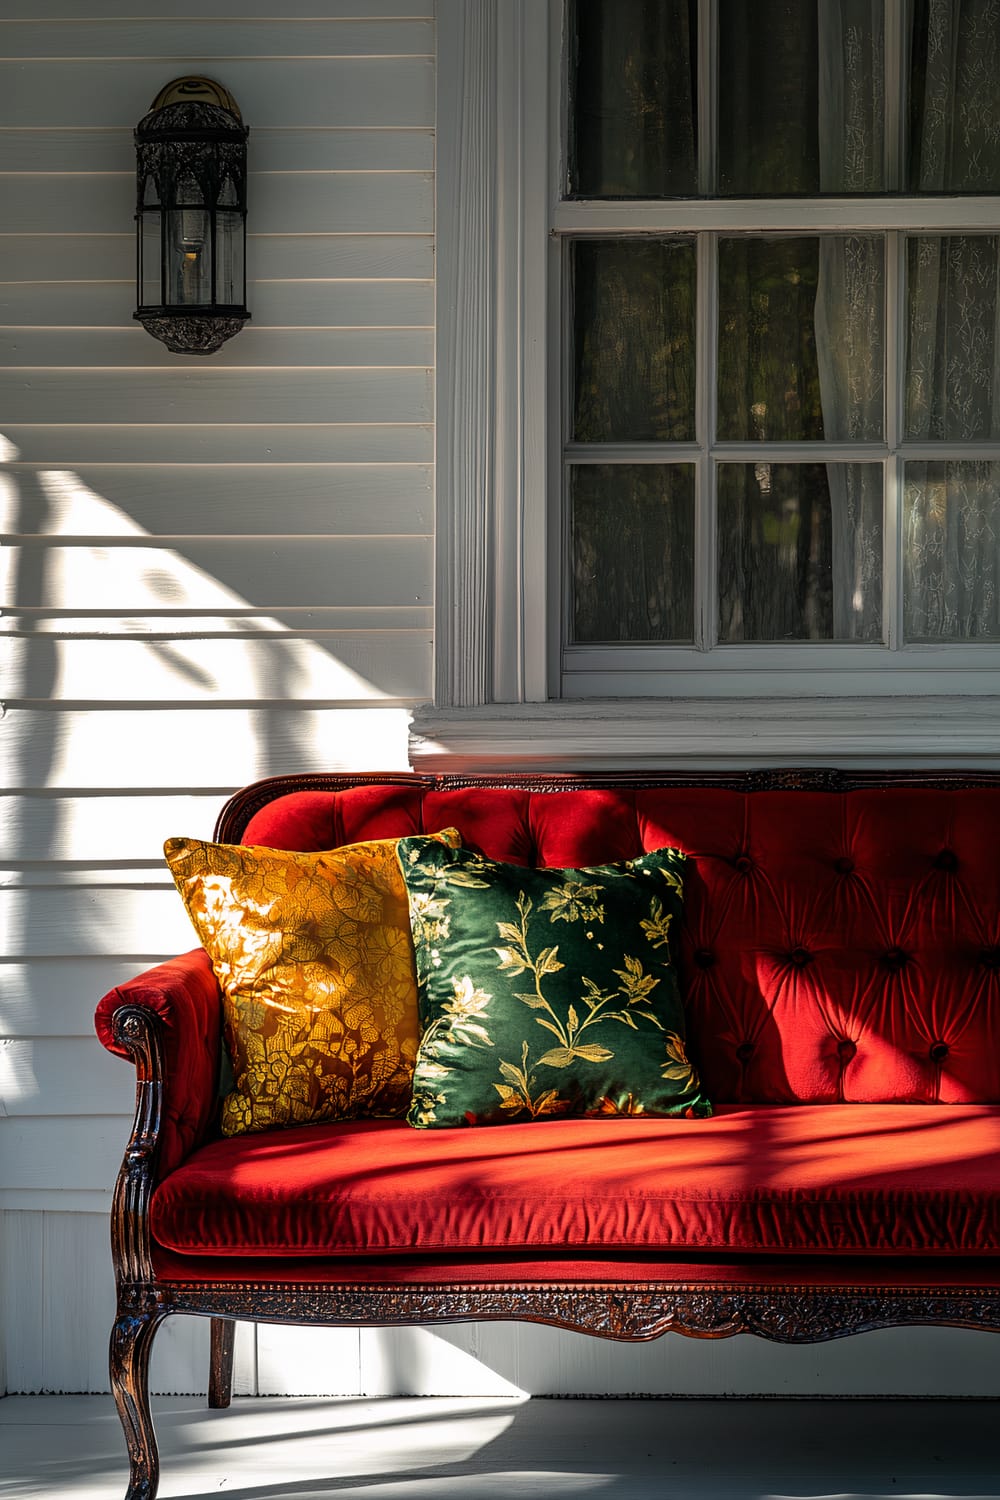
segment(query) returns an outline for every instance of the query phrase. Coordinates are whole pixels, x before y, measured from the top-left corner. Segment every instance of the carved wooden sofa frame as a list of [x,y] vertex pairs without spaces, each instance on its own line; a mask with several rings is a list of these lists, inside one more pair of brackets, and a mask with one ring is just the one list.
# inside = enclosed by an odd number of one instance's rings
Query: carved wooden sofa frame
[[[455,1284],[394,1282],[390,1264],[383,1283],[165,1280],[156,1276],[148,1208],[155,1184],[166,1078],[163,1024],[153,1010],[129,1003],[123,986],[123,1001],[113,1013],[113,1037],[137,1068],[136,1113],[112,1200],[111,1241],[117,1288],[117,1311],[110,1342],[110,1381],[127,1442],[130,1470],[126,1500],[155,1500],[160,1467],[148,1393],[148,1366],[154,1336],[167,1316],[184,1313],[211,1319],[208,1406],[228,1407],[231,1397],[235,1320],[309,1325],[382,1327],[476,1320],[520,1320],[543,1323],[617,1340],[645,1341],[669,1332],[710,1339],[748,1333],[786,1344],[818,1342],[872,1330],[909,1325],[933,1325],[1000,1331],[1000,1265],[988,1261],[981,1283],[953,1274],[946,1260],[938,1276],[904,1279],[872,1271],[872,1262],[811,1278],[808,1260],[796,1259],[794,1273],[773,1278],[752,1266],[721,1277],[706,1263],[705,1276],[567,1285],[466,1280]],[[290,792],[421,781],[438,788],[484,786],[556,791],[574,787],[719,787],[745,791],[842,791],[872,787],[1000,788],[1000,773],[843,772],[810,770],[733,773],[510,777],[317,775],[273,778],[245,789],[228,801],[216,824],[216,840],[237,843],[253,814],[268,801]]]

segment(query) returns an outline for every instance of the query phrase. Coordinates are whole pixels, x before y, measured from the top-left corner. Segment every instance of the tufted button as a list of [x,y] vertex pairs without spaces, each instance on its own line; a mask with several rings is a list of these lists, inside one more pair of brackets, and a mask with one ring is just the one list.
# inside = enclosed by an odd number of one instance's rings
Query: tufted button
[[802,968],[809,964],[812,960],[813,955],[807,950],[800,946],[791,951],[788,955],[788,962],[793,966],[797,968]]
[[855,868],[855,861],[847,855],[834,860],[834,868],[837,873],[843,875],[851,874]]
[[753,862],[747,854],[741,854],[734,859],[734,869],[741,874],[748,874],[753,868]]
[[930,1058],[936,1063],[941,1063],[947,1057],[949,1050],[948,1045],[940,1040],[931,1045],[929,1052]]
[[958,860],[954,852],[949,849],[944,849],[935,856],[933,863],[934,868],[942,872],[951,873],[957,869],[958,865]]
[[695,950],[694,959],[697,966],[703,969],[711,968],[716,962],[716,955],[712,950],[705,948]]
[[739,1061],[744,1064],[748,1063],[755,1050],[755,1044],[749,1041],[745,1041],[736,1048],[736,1056]]
[[882,959],[883,964],[892,972],[898,972],[905,966],[908,961],[908,956],[900,947],[895,947],[886,951]]
[[854,1041],[845,1038],[840,1041],[837,1049],[842,1065],[846,1065],[856,1056],[857,1048]]
[[1000,948],[994,947],[988,947],[981,950],[979,954],[979,962],[987,969],[993,971],[1000,969]]

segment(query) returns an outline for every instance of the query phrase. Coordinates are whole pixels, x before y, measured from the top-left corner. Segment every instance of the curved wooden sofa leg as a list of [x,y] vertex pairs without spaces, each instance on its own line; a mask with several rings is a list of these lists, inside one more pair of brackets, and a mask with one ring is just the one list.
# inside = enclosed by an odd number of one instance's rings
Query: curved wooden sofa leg
[[235,1330],[234,1320],[213,1317],[211,1321],[210,1342],[210,1363],[208,1393],[208,1407],[218,1409],[227,1408],[231,1403]]
[[110,1344],[110,1376],[112,1390],[125,1437],[129,1457],[130,1475],[125,1500],[155,1500],[159,1477],[159,1459],[149,1400],[148,1377],[149,1358],[154,1337],[166,1314],[162,1307],[136,1302],[133,1308],[123,1308],[120,1303],[118,1316],[113,1326]]

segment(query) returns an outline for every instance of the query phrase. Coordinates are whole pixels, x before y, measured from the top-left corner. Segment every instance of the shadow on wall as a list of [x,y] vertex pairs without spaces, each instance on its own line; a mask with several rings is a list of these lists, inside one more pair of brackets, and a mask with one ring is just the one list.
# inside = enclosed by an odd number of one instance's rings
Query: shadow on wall
[[[300,607],[296,600],[339,600],[329,576],[330,542],[324,539],[224,540],[195,527],[191,496],[169,542],[151,533],[72,471],[21,466],[14,443],[0,434],[0,529],[5,535],[3,659],[5,796],[0,814],[6,1000],[0,998],[0,1036],[10,1037],[19,1057],[6,1107],[12,1116],[106,1113],[97,1063],[91,1082],[55,1058],[55,1047],[83,1049],[97,992],[144,965],[138,960],[190,947],[185,923],[171,926],[161,842],[176,834],[210,837],[215,815],[229,791],[262,776],[294,771],[403,769],[414,676],[406,652],[430,646],[415,630],[369,629],[365,603],[342,612],[364,628],[354,630],[314,628],[331,610]],[[53,1068],[67,1091],[55,1112],[45,1095]],[[94,960],[82,983],[69,984],[69,961]],[[60,1181],[58,1162],[39,1163],[39,1181]],[[88,1181],[61,1185],[109,1188],[92,1164]],[[111,487],[122,482],[113,465]],[[67,980],[53,977],[60,962]]]

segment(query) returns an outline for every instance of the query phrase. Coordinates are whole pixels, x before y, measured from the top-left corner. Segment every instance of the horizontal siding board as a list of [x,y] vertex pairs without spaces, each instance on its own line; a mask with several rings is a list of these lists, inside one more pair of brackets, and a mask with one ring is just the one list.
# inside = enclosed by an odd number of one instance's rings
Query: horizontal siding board
[[430,602],[432,595],[432,548],[430,538],[360,537],[258,540],[234,539],[182,540],[153,545],[153,538],[135,545],[69,546],[45,542],[7,547],[3,552],[13,580],[6,602],[72,610],[105,606],[111,598],[119,610],[140,612],[166,604],[193,610],[248,604],[264,609],[336,600],[341,605],[385,606]]
[[[20,793],[0,796],[0,861],[97,861],[160,860],[164,840],[172,836],[211,837],[215,819],[224,799],[213,793],[205,795],[182,794],[140,795],[121,794],[82,796]],[[167,886],[170,878],[162,864],[146,876],[146,886]],[[114,871],[105,876],[105,885],[121,888],[126,880]],[[66,890],[67,900],[85,901],[89,892]],[[151,949],[129,947],[126,951],[164,951],[159,942]]]
[[[429,172],[362,172],[329,170],[316,172],[270,173],[250,172],[247,187],[248,218],[257,235],[286,233],[290,224],[301,234],[429,233],[433,226],[433,179]],[[0,196],[4,204],[3,229],[7,234],[102,234],[111,226],[130,223],[135,207],[135,170],[121,173],[53,174],[0,173]],[[257,273],[248,257],[248,275]]]
[[52,636],[0,637],[0,674],[10,698],[102,703],[113,697],[116,702],[273,701],[278,689],[294,702],[381,699],[421,700],[430,693],[432,640],[429,635],[390,631],[291,639],[274,631],[252,637],[157,640],[66,639]]
[[[290,0],[284,8],[290,19],[315,18],[343,19],[432,19],[435,11],[431,0]],[[241,21],[273,18],[276,10],[275,0],[174,0],[170,7],[173,18],[222,19]],[[79,0],[4,0],[4,20],[8,22],[47,20],[59,22],[73,16],[79,10]],[[102,18],[143,19],[148,12],[148,0],[100,0],[99,10]]]
[[321,376],[292,369],[268,372],[206,366],[203,361],[170,370],[144,370],[141,377],[131,371],[88,371],[84,378],[78,371],[62,369],[0,374],[0,407],[12,423],[28,422],[42,413],[51,421],[100,421],[112,412],[120,423],[196,423],[210,410],[214,422],[248,424],[263,422],[313,423],[334,417],[343,422],[428,422],[433,401],[429,373],[410,370],[326,370]]
[[239,462],[268,466],[300,462],[326,463],[431,462],[435,451],[431,423],[366,423],[360,426],[336,420],[317,424],[264,422],[228,426],[212,421],[196,425],[125,426],[106,421],[83,423],[75,421],[57,426],[42,421],[24,425],[3,421],[2,432],[16,455],[29,462],[63,466],[91,462],[172,463],[181,452],[188,462],[216,464]]
[[[13,959],[83,955],[130,954],[160,952],[168,955],[186,952],[196,945],[193,931],[176,893],[168,889],[109,887],[16,890],[0,888],[0,930],[4,951]],[[184,837],[199,831],[176,826],[173,832]]]
[[109,610],[75,614],[23,609],[20,613],[0,615],[0,635],[54,635],[90,638],[116,637],[124,639],[153,637],[171,640],[199,639],[212,635],[258,638],[263,632],[289,637],[313,638],[320,632],[431,631],[433,611],[429,606],[370,608],[359,606],[352,608],[304,608],[265,613],[248,610],[240,614],[219,613],[196,615],[165,611],[141,615],[121,615]]
[[277,471],[274,466],[121,465],[81,466],[68,473],[11,466],[0,479],[0,533],[83,537],[125,532],[178,535],[215,535],[229,531],[250,535],[401,535],[427,535],[433,527],[432,472],[430,465],[293,465]]
[[146,59],[155,57],[213,59],[253,58],[318,58],[428,56],[434,55],[434,26],[430,20],[303,19],[292,16],[282,20],[245,20],[238,28],[213,18],[92,18],[80,21],[69,15],[56,27],[41,21],[0,26],[0,59],[43,59],[102,60],[114,58]]
[[[433,168],[433,131],[428,129],[394,130],[377,129],[361,130],[339,129],[301,129],[253,130],[249,143],[249,162],[255,172],[359,171],[399,172],[428,171]],[[135,148],[130,127],[119,126],[114,129],[13,129],[0,127],[0,172],[135,172]]]
[[[0,1180],[7,1191],[56,1189],[70,1187],[84,1191],[105,1190],[113,1186],[128,1137],[132,1115],[110,1115],[78,1119],[70,1131],[62,1116],[0,1119]],[[130,1065],[121,1061],[123,1070]]]
[[[434,138],[431,129],[338,128],[252,129],[249,160],[255,172],[343,170],[403,171],[432,170],[434,161]],[[134,173],[136,165],[132,127],[63,129],[59,128],[0,128],[0,172],[115,172]]]
[[111,1188],[78,1191],[71,1187],[40,1189],[22,1188],[9,1191],[0,1186],[0,1210],[41,1212],[49,1209],[71,1213],[103,1212],[106,1216],[111,1200],[112,1192]]
[[[370,282],[381,280],[430,280],[434,273],[432,236],[428,234],[382,235],[298,235],[283,233],[268,235],[248,233],[248,257],[254,282],[347,279]],[[0,282],[133,282],[135,274],[135,234],[0,234]],[[253,325],[243,331],[240,344],[253,329]],[[9,288],[5,294],[13,299],[16,294]],[[82,286],[78,295],[88,295]]]
[[[431,328],[299,329],[260,329],[251,323],[241,331],[239,339],[230,340],[212,357],[215,366],[261,367],[407,367],[426,368],[434,364],[434,336]],[[178,357],[136,324],[131,328],[114,329],[21,327],[13,330],[0,328],[0,368],[55,367],[61,365],[81,367],[177,367]]]
[[[67,710],[48,704],[37,709],[9,707],[2,722],[6,785],[11,788],[117,789],[186,786],[234,789],[266,776],[314,771],[406,769],[408,713],[404,709],[367,706],[361,709],[304,709],[288,703],[252,709],[200,708]],[[217,811],[226,798],[218,794]]]
[[[434,121],[434,68],[431,58],[364,58],[307,60],[235,59],[226,62],[224,83],[238,100],[246,124],[253,127],[430,127]],[[168,76],[163,58],[147,60],[54,61],[0,62],[0,97],[6,101],[6,122],[14,127],[135,127]],[[198,57],[169,59],[174,75],[198,71]]]
[[101,996],[154,964],[155,954],[148,961],[101,956],[89,958],[35,959],[30,962],[0,963],[0,1035],[11,1037],[93,1038],[93,1011]]
[[[328,280],[256,282],[248,285],[248,305],[255,328],[303,328],[430,327],[433,322],[433,285],[417,281],[370,281]],[[106,282],[29,282],[0,284],[0,326],[22,326],[134,329],[135,290],[134,281]],[[205,370],[204,358],[175,356],[171,370]],[[106,403],[100,414],[105,418],[116,409]],[[7,421],[32,420],[8,414]],[[338,414],[337,420],[365,420]],[[39,406],[37,400],[30,410],[37,417]],[[233,344],[238,354],[242,342],[238,338]],[[305,384],[315,386],[315,377],[309,376]],[[370,420],[385,420],[373,413]]]
[[110,1112],[127,1113],[134,1103],[134,1077],[130,1080],[119,1061],[103,1048],[95,1036],[88,1037],[0,1039],[0,1093],[9,1117],[106,1115]]
[[49,859],[38,861],[23,860],[0,861],[0,882],[5,888],[30,890],[40,888],[87,887],[107,885],[110,880],[123,885],[149,887],[162,883],[163,869],[162,860],[151,859],[142,864],[137,862],[107,861],[100,865],[95,859],[88,863],[70,862],[56,863]]

